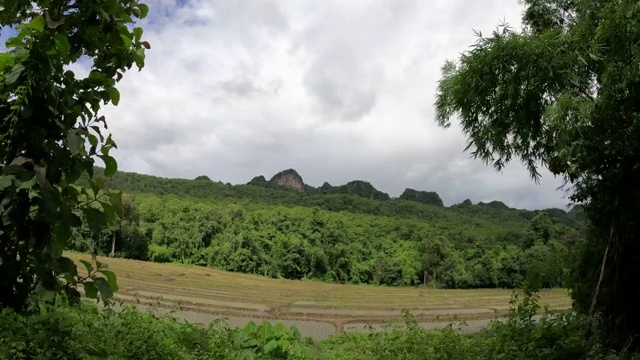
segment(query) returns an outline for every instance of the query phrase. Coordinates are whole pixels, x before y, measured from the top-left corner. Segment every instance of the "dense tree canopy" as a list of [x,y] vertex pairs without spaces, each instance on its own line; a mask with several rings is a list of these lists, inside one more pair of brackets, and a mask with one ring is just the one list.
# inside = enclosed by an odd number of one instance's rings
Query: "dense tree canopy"
[[468,147],[474,155],[501,170],[512,158],[519,158],[537,181],[539,166],[545,166],[566,180],[573,200],[584,205],[591,227],[582,265],[577,270],[573,293],[578,310],[601,312],[609,337],[619,344],[640,332],[640,308],[636,305],[640,297],[636,260],[640,253],[638,220],[640,200],[639,184],[640,128],[640,70],[638,63],[640,52],[640,6],[633,0],[602,1],[598,0],[526,0],[521,31],[502,25],[488,37],[479,35],[477,43],[457,61],[445,63],[437,95],[437,119],[440,125],[449,126],[454,115],[468,137]]
[[[151,176],[119,172],[106,183],[130,193],[133,210],[117,225],[106,229],[98,239],[98,252],[108,254],[114,249],[117,256],[161,262],[176,262],[209,266],[232,271],[295,279],[305,278],[340,283],[361,283],[401,286],[424,284],[449,288],[516,287],[526,280],[533,280],[546,287],[566,285],[566,272],[575,264],[567,252],[581,241],[581,227],[562,210],[532,211],[512,209],[500,202],[460,205],[447,208],[402,200],[372,200],[356,195],[310,194],[270,187],[240,185],[231,186],[194,180],[166,179]],[[74,233],[72,248],[79,251],[91,251],[90,231],[86,228]]]
[[[80,226],[83,220],[94,235],[119,212],[120,194],[103,192],[104,180],[92,178],[95,159],[100,158],[106,167],[105,175],[113,174],[117,169],[116,160],[108,154],[116,145],[110,136],[103,136],[107,121],[98,113],[102,104],[118,104],[120,95],[115,85],[134,64],[140,69],[144,64],[144,51],[150,45],[141,39],[143,29],[132,26],[135,18],[145,18],[148,7],[135,1],[109,0],[93,1],[43,0],[39,1],[9,0],[1,2],[0,27],[17,31],[6,43],[6,51],[0,54],[0,217],[0,306],[23,310],[34,291],[48,299],[64,292],[70,300],[80,297],[74,286],[81,280],[73,262],[62,256],[73,228]],[[114,287],[114,276],[110,272],[108,277],[84,284],[85,292],[93,298],[98,290],[107,296]],[[79,78],[68,68],[82,58],[91,63],[91,70],[87,78]],[[78,188],[73,184],[82,176],[88,177],[87,188]]]

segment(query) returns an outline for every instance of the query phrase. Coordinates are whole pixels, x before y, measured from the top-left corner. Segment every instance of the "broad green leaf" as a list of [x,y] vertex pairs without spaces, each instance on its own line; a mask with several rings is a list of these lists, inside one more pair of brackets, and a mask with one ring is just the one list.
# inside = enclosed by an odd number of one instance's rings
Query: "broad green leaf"
[[128,28],[125,26],[120,28],[120,36],[123,41],[124,45],[125,48],[129,48],[132,46],[132,42],[131,35],[129,32]]
[[105,214],[100,210],[93,208],[89,208],[88,213],[92,215],[86,217],[90,228],[94,234],[98,234],[103,229],[107,222],[107,218]]
[[142,49],[138,49],[132,52],[132,54],[134,61],[139,68],[140,68],[144,67],[145,61],[145,56],[144,49],[140,48]]
[[35,292],[36,294],[41,300],[48,301],[54,300],[56,297],[56,291],[50,290],[52,289],[48,289],[40,282],[36,285]]
[[54,237],[50,243],[48,244],[48,248],[50,252],[54,257],[61,256],[66,246],[68,241],[71,237],[72,232],[71,229],[71,225],[67,222],[58,222],[54,227],[53,231]]
[[133,32],[135,39],[136,42],[140,41],[141,38],[143,34],[143,29],[139,27],[135,27],[133,30]]
[[102,84],[107,85],[107,84],[111,84],[112,80],[113,79],[111,79],[101,72],[97,70],[92,70],[89,75],[88,79],[96,81],[98,81]]
[[101,157],[105,164],[105,168],[104,173],[105,176],[110,177],[114,175],[117,171],[117,164],[116,160],[112,157],[108,155],[102,155],[99,157]]
[[70,259],[66,257],[59,257],[57,260],[59,268],[59,270],[63,273],[68,273],[73,275],[77,275],[77,267],[75,263]]
[[109,96],[109,98],[113,104],[115,106],[117,106],[119,104],[120,98],[120,94],[118,90],[114,87],[110,87],[106,89],[106,90]]
[[0,71],[1,71],[6,67],[13,64],[13,58],[10,53],[6,52],[2,53],[0,53]]
[[21,189],[29,189],[36,185],[37,183],[37,179],[35,175],[32,178],[24,182],[22,182],[18,188]]
[[0,175],[0,190],[3,190],[13,186],[14,181],[15,177],[11,175],[12,176],[4,175]]
[[19,48],[24,47],[24,44],[22,42],[23,37],[19,36],[15,36],[6,40],[5,44],[6,48]]
[[113,223],[115,219],[115,213],[113,208],[109,203],[103,202],[99,202],[102,207],[106,218],[106,222],[109,224],[113,224]]
[[93,272],[94,268],[92,264],[86,260],[80,259],[79,261],[84,265],[88,273],[89,273]]
[[144,19],[148,14],[149,10],[149,7],[145,4],[138,4],[137,6],[140,11],[140,19]]
[[95,282],[93,281],[88,281],[84,283],[85,295],[88,298],[92,299],[96,299],[98,294],[98,288]]
[[109,299],[113,297],[113,291],[109,284],[105,278],[95,278],[95,283],[100,293],[101,298],[104,299]]
[[98,144],[98,140],[96,136],[92,134],[88,134],[87,136],[91,145],[94,147],[96,147]]
[[67,140],[69,148],[73,156],[79,153],[82,148],[84,144],[84,139],[74,130],[76,129],[70,129],[67,135]]
[[109,270],[102,270],[101,273],[106,277],[108,285],[109,285],[113,292],[119,291],[118,290],[118,288],[116,275],[113,271]]
[[59,54],[64,57],[68,56],[69,55],[70,43],[69,43],[67,35],[63,33],[58,33],[54,35],[54,37],[55,41],[58,48]]
[[18,63],[18,64],[14,65],[11,71],[7,76],[5,79],[5,84],[7,85],[11,85],[15,83],[18,79],[24,70],[25,68],[22,64]]
[[243,330],[244,333],[247,334],[251,334],[255,332],[256,328],[256,324],[252,321],[250,321],[245,327]]
[[27,29],[32,29],[41,32],[44,30],[45,22],[45,20],[43,16],[39,15],[40,16],[35,17],[32,21],[25,25],[23,26]]
[[111,192],[109,193],[110,201],[111,205],[118,216],[123,217],[124,209],[122,198],[122,192],[120,191],[118,192]]
[[268,353],[272,352],[274,350],[279,347],[279,343],[277,340],[273,339],[269,341],[264,345],[264,351]]

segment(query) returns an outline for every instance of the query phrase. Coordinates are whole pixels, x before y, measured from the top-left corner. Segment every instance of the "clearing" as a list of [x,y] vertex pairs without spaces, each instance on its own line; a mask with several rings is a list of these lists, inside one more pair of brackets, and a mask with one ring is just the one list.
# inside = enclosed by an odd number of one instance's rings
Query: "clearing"
[[[490,320],[502,317],[508,312],[512,291],[505,289],[476,289],[470,290],[419,288],[399,288],[365,285],[343,285],[318,282],[275,279],[252,275],[228,272],[203,267],[147,262],[125,259],[98,257],[98,261],[106,264],[117,274],[119,289],[115,297],[124,302],[165,313],[171,311],[177,316],[191,322],[208,323],[217,318],[226,318],[231,326],[244,326],[248,321],[277,320],[288,326],[295,325],[303,335],[320,340],[336,332],[349,331],[363,331],[365,324],[374,324],[378,327],[385,323],[399,323],[403,320],[401,310],[408,309],[420,324],[427,328],[443,327],[451,323],[466,322],[472,332],[483,326]],[[565,289],[552,289],[541,291],[540,305],[553,311],[570,309],[571,301]],[[91,261],[89,254],[67,253],[70,258],[76,262],[80,259]]]

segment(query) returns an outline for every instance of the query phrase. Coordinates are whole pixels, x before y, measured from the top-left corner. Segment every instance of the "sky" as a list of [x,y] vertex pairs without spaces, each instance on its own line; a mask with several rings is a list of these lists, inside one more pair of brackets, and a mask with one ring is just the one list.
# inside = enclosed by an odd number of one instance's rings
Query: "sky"
[[475,41],[473,29],[490,33],[502,19],[519,27],[522,9],[517,0],[350,1],[276,0],[148,0],[151,15],[140,24],[145,30],[143,38],[151,43],[143,71],[129,70],[118,86],[122,95],[119,106],[104,108],[111,133],[120,148],[114,153],[122,170],[168,177],[191,178],[205,174],[215,181],[245,183],[258,174],[269,178],[283,169],[295,168],[307,184],[318,187],[326,181],[335,186],[354,180],[365,180],[395,198],[406,188],[436,191],[448,206],[470,198],[473,202],[499,200],[513,207],[531,209],[553,207],[565,208],[569,200],[557,189],[563,182],[544,170],[540,185],[536,185],[519,162],[513,162],[500,173],[464,152],[465,137],[456,122],[448,130],[437,127],[434,118],[435,91],[445,59],[455,59]]

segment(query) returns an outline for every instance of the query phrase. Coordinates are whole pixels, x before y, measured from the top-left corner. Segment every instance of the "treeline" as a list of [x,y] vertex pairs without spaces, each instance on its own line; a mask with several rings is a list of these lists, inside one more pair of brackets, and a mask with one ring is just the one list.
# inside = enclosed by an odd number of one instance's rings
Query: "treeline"
[[[403,286],[423,284],[451,288],[516,287],[522,280],[534,280],[544,287],[563,286],[572,260],[569,251],[581,242],[580,231],[553,220],[546,212],[538,212],[529,220],[524,216],[487,205],[483,212],[478,205],[462,206],[447,209],[406,202],[412,206],[421,206],[421,217],[378,216],[346,211],[328,211],[319,206],[314,207],[271,205],[249,199],[241,200],[215,200],[145,194],[132,194],[125,203],[125,217],[103,232],[95,241],[98,253],[109,254],[113,249],[116,256],[161,262],[177,262],[213,267],[230,271],[293,279],[311,279],[339,283],[358,283]],[[71,249],[91,252],[94,241],[87,228],[74,233]],[[176,186],[174,192],[185,192],[184,188]],[[381,208],[384,202],[376,202]]]
[[[106,179],[107,186],[131,194],[175,195],[181,198],[194,198],[228,202],[247,201],[269,205],[279,205],[313,207],[335,212],[348,212],[360,214],[419,219],[430,221],[446,218],[448,222],[461,216],[471,217],[474,222],[488,221],[505,223],[507,227],[514,224],[520,228],[540,213],[546,213],[552,221],[581,230],[585,224],[580,207],[566,213],[563,209],[526,210],[510,208],[503,203],[498,201],[473,204],[469,199],[445,209],[437,193],[418,191],[408,189],[398,198],[391,199],[380,195],[370,195],[378,191],[369,184],[362,181],[354,181],[341,186],[331,186],[326,184],[316,189],[306,185],[304,193],[281,188],[271,182],[266,181],[262,176],[260,180],[253,179],[248,185],[233,185],[229,183],[215,182],[204,176],[198,176],[196,180],[182,179],[172,179],[127,172],[117,172],[114,176]],[[102,176],[104,170],[96,166],[94,175]]]

